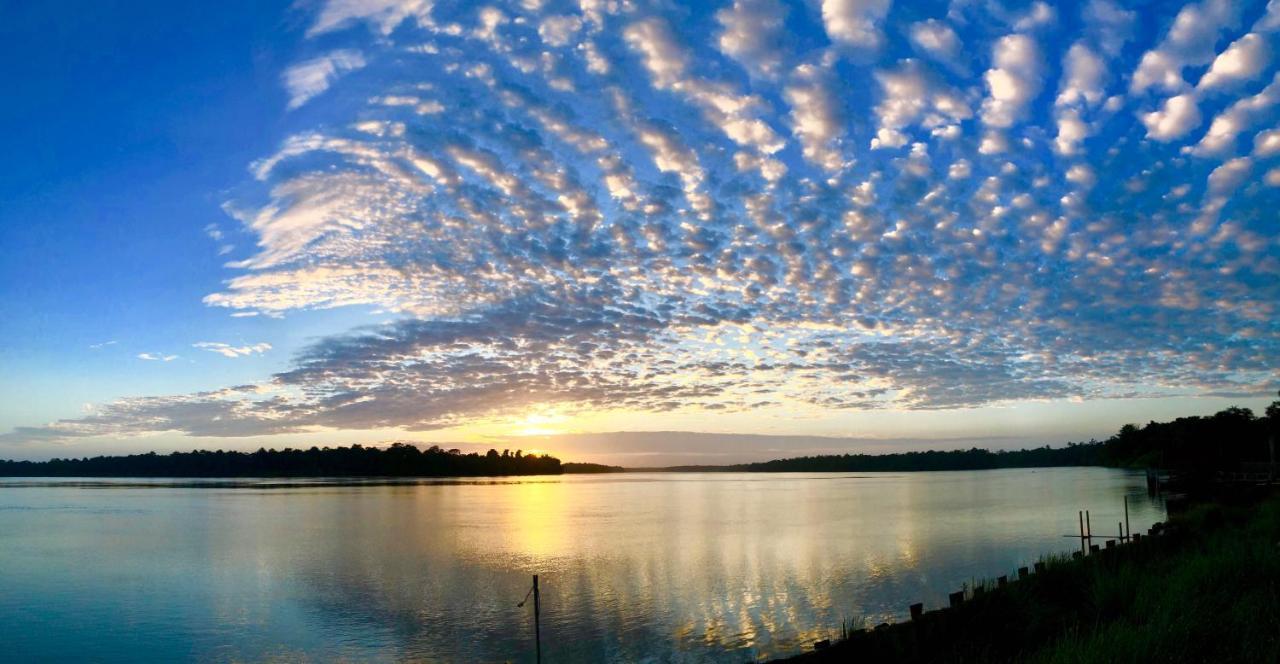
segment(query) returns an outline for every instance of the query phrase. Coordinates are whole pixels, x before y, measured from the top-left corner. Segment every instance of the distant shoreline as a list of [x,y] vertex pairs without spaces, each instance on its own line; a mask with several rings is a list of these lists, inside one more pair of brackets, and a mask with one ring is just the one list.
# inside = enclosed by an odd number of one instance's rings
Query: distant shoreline
[[1093,466],[1178,469],[1192,474],[1241,467],[1274,460],[1276,428],[1280,426],[1280,400],[1261,419],[1247,409],[1231,407],[1209,417],[1186,417],[1163,423],[1152,422],[1144,426],[1126,425],[1105,442],[1069,443],[1064,446],[992,451],[978,448],[963,450],[809,456],[741,464],[629,468],[592,463],[564,462],[545,454],[490,450],[482,455],[433,445],[425,449],[400,442],[385,448],[360,446],[255,451],[201,451],[40,461],[0,461],[0,477],[310,478],[433,478],[656,472],[897,472],[952,471]]

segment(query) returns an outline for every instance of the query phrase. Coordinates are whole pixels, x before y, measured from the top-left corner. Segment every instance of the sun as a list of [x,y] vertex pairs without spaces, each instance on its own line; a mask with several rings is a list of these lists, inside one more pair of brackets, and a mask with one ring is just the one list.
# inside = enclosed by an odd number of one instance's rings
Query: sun
[[550,412],[540,412],[527,415],[516,422],[515,426],[514,435],[523,436],[546,436],[564,433],[562,426],[569,418],[565,414]]

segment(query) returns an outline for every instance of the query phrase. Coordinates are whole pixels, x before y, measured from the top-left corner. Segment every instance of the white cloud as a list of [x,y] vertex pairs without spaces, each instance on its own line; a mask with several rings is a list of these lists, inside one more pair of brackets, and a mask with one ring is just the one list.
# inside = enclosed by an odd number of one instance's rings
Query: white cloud
[[1269,85],[1255,95],[1238,100],[1215,117],[1205,135],[1190,151],[1199,156],[1220,155],[1233,148],[1240,133],[1247,130],[1269,114],[1272,108],[1280,102],[1280,74],[1277,74]]
[[1038,45],[1030,36],[1014,33],[1001,38],[993,48],[993,67],[983,75],[989,94],[982,107],[982,118],[984,123],[992,127],[1006,128],[1011,126],[1023,116],[1026,106],[1039,93],[1041,85],[1041,63]]
[[734,0],[732,6],[716,13],[716,18],[723,28],[717,42],[721,52],[736,60],[754,74],[772,78],[778,74],[783,64],[783,53],[781,42],[785,36],[783,32],[783,25],[788,9],[776,0]]
[[155,353],[144,352],[137,355],[138,359],[149,361],[156,361],[169,362],[179,358],[179,355],[170,355]]
[[1123,9],[1110,0],[1089,0],[1080,11],[1086,32],[1096,44],[1101,51],[1112,57],[1118,56],[1123,46],[1130,38],[1135,16],[1133,11]]
[[1158,47],[1145,53],[1131,79],[1131,92],[1139,93],[1151,88],[1159,88],[1171,92],[1176,92],[1188,87],[1182,76],[1183,69],[1188,66],[1205,64],[1214,58],[1214,48],[1219,37],[1223,31],[1237,22],[1240,8],[1235,0],[1205,0],[1200,3],[1186,5],[1180,10],[1162,42]]
[[434,3],[434,0],[327,0],[308,32],[308,36],[315,36],[341,28],[355,21],[367,21],[380,32],[385,35],[390,33],[407,18],[416,17],[421,24],[430,23],[430,11]]
[[924,21],[913,23],[910,28],[909,35],[912,44],[925,55],[945,64],[954,64],[954,60],[960,53],[961,43],[955,31],[947,24],[936,19],[929,19]]
[[875,77],[881,88],[881,100],[873,109],[878,121],[877,133],[870,143],[873,149],[901,147],[909,141],[903,130],[918,123],[928,129],[951,126],[972,116],[972,111],[959,93],[930,78],[917,60],[903,60],[896,69],[877,71]]
[[1225,196],[1233,192],[1242,184],[1252,168],[1252,160],[1247,157],[1240,157],[1228,161],[1213,170],[1208,178],[1208,191],[1211,196]]
[[1072,155],[1076,153],[1078,144],[1088,136],[1090,132],[1087,124],[1081,119],[1079,110],[1073,108],[1058,112],[1058,133],[1055,139],[1055,149],[1059,154]]
[[1076,164],[1069,168],[1066,174],[1066,179],[1071,182],[1078,184],[1085,188],[1091,188],[1096,181],[1096,176],[1092,168],[1085,164]]
[[192,347],[216,353],[228,358],[246,357],[255,354],[260,354],[264,353],[272,348],[271,344],[265,342],[261,343],[238,346],[220,342],[196,342]]
[[1107,70],[1106,62],[1083,42],[1076,42],[1069,49],[1063,60],[1063,76],[1056,104],[1061,105],[1084,104],[1091,106],[1097,105],[1103,98],[1105,93],[1103,86]]
[[828,37],[836,43],[863,49],[878,49],[883,41],[880,25],[887,14],[891,5],[891,0],[822,0],[821,14]]
[[1260,132],[1255,136],[1253,154],[1254,157],[1262,158],[1271,156],[1280,153],[1280,129],[1273,129]]
[[1166,99],[1162,109],[1141,115],[1140,119],[1147,128],[1147,137],[1158,141],[1167,142],[1182,137],[1201,123],[1201,115],[1194,94],[1183,94]]
[[552,46],[562,47],[570,44],[582,27],[582,22],[579,17],[571,15],[562,15],[560,16],[551,16],[543,19],[538,28],[539,35],[544,42]]
[[795,70],[791,82],[784,90],[784,96],[791,109],[790,116],[794,134],[801,145],[804,158],[830,172],[836,171],[844,164],[837,141],[845,129],[825,71],[814,65],[802,65]]
[[350,72],[363,68],[367,64],[361,51],[347,49],[334,51],[322,56],[302,62],[287,69],[283,76],[283,82],[289,97],[288,108],[293,109],[299,107],[312,98],[324,92],[338,78]]
[[1197,90],[1206,90],[1223,87],[1235,83],[1254,79],[1266,68],[1270,60],[1270,48],[1265,39],[1254,33],[1250,33],[1233,42],[1229,47],[1215,58],[1210,69],[1206,72],[1197,85]]
[[1054,23],[1056,19],[1056,10],[1051,6],[1041,0],[1036,0],[1026,14],[1017,20],[1014,24],[1014,29],[1020,31],[1030,31]]

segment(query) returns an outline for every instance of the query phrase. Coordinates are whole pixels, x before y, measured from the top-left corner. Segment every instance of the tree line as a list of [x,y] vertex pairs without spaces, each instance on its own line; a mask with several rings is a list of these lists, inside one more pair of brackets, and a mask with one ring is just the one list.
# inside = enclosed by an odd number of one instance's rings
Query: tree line
[[[737,465],[666,468],[661,470],[772,472],[889,472],[1075,466],[1153,467],[1194,472],[1235,469],[1248,464],[1271,462],[1273,446],[1280,446],[1280,399],[1267,407],[1263,417],[1246,408],[1230,407],[1210,416],[1181,417],[1169,422],[1151,422],[1142,426],[1127,424],[1107,440],[1016,450],[987,450],[923,451],[875,455],[859,454],[808,456]],[[201,451],[59,459],[42,462],[0,460],[0,476],[145,477],[435,477],[620,472],[623,468],[593,464],[563,464],[556,457],[491,450],[482,454],[396,443],[386,448],[360,446],[272,450],[260,449],[255,452]]]
[[127,477],[425,477],[559,474],[563,471],[560,459],[546,455],[525,455],[520,449],[515,452],[490,450],[486,454],[462,453],[456,449],[446,450],[434,445],[425,449],[409,444],[396,443],[384,448],[360,446],[272,450],[262,449],[252,452],[202,450],[164,454],[151,453],[123,456],[105,456],[65,459],[57,458],[43,462],[21,461],[0,461],[0,476]]
[[1181,417],[1169,422],[1151,422],[1142,426],[1127,424],[1107,440],[1075,443],[1055,448],[1047,446],[1029,449],[997,451],[976,448],[952,451],[930,451],[872,455],[860,454],[809,456],[730,466],[700,469],[755,472],[842,472],[966,470],[1031,467],[1084,466],[1151,467],[1195,472],[1237,469],[1248,464],[1272,462],[1272,445],[1280,449],[1280,403],[1280,399],[1267,407],[1264,416],[1257,416],[1248,408],[1230,407],[1210,416]]

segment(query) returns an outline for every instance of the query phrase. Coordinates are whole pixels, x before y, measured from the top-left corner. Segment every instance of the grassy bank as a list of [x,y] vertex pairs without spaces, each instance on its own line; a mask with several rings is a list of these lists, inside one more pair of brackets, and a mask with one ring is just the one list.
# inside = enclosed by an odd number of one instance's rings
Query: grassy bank
[[957,608],[926,612],[920,619],[856,634],[823,650],[793,658],[797,662],[852,661],[949,662],[1023,661],[1040,662],[1280,662],[1280,499],[1273,495],[1204,503],[1172,518],[1163,534],[1075,560],[1069,557],[1046,560],[1044,570],[1001,588],[992,583],[970,592],[969,598]]

